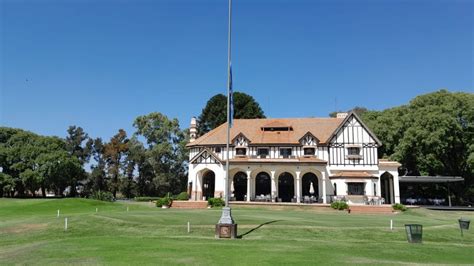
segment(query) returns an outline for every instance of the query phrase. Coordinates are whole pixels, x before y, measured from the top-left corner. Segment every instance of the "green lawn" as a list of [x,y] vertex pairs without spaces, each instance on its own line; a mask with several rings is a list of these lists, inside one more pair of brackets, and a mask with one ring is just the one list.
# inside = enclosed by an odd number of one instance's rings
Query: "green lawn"
[[[474,264],[474,228],[466,232],[461,239],[457,218],[464,216],[474,221],[473,213],[431,211],[419,209],[396,215],[357,215],[344,212],[315,210],[302,208],[293,210],[272,210],[260,208],[233,208],[233,215],[238,225],[238,234],[243,236],[236,240],[214,240],[214,226],[220,216],[220,209],[191,210],[159,209],[146,203],[109,203],[80,199],[22,200],[0,199],[0,264],[39,264],[43,265],[60,264],[189,264],[195,265],[252,264],[301,264],[413,264]],[[423,244],[407,244],[404,228],[404,223],[421,223],[424,227]],[[69,229],[64,231],[64,217],[68,217]],[[394,219],[395,231],[389,229],[390,219]],[[191,221],[191,233],[187,233],[187,221]],[[56,218],[57,208],[61,213],[60,218]]]

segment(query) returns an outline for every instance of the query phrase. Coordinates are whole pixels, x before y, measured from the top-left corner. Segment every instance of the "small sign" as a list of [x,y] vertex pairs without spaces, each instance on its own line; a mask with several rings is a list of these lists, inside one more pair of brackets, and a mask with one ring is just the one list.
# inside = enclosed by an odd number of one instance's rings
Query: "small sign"
[[232,238],[232,239],[236,238],[237,229],[237,225],[235,224],[217,224],[216,227],[216,238]]

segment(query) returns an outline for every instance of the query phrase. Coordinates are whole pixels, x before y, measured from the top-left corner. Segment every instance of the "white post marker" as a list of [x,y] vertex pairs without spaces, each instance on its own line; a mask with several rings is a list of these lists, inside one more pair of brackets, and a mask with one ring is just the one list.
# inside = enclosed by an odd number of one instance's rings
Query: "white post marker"
[[390,223],[390,230],[393,230],[393,221],[391,218]]
[[68,227],[68,219],[66,216],[65,221],[65,231],[67,231]]
[[190,223],[188,220],[187,227],[187,232],[190,233]]
[[57,218],[59,218],[60,214],[60,210],[58,208],[57,213]]
[[129,206],[127,206],[127,213],[129,210]]
[[96,214],[98,212],[98,208],[96,208]]

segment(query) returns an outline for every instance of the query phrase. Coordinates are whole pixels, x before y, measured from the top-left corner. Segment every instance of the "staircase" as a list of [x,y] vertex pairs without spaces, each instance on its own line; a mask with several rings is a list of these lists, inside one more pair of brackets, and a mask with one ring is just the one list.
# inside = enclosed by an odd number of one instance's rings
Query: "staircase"
[[349,207],[350,209],[350,213],[361,214],[394,214],[393,210],[391,205],[351,205]]
[[208,202],[206,201],[182,201],[176,200],[172,202],[171,208],[191,209],[203,209],[207,208]]
[[346,196],[345,196],[348,201],[348,203],[349,205],[354,204],[358,204],[362,205],[365,204],[364,197],[363,195],[348,195]]

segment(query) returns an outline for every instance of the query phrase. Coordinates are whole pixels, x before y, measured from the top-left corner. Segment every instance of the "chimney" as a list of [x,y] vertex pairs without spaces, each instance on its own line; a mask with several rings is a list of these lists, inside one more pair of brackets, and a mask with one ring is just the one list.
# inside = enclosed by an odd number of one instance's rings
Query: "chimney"
[[339,112],[338,114],[337,112],[336,118],[340,118],[343,119],[347,117],[348,113],[346,112]]
[[195,117],[192,117],[190,125],[190,130],[189,128],[190,136],[190,142],[192,142],[196,140],[197,136],[197,121]]

